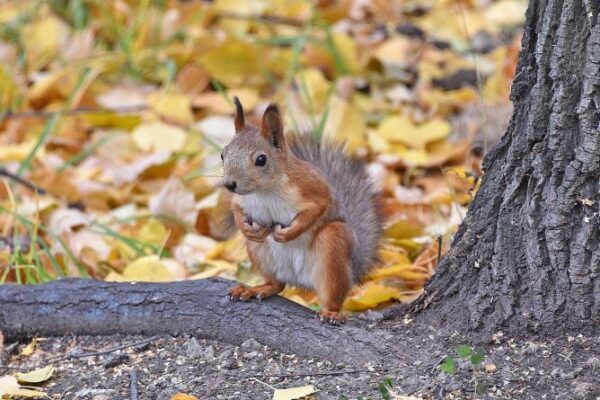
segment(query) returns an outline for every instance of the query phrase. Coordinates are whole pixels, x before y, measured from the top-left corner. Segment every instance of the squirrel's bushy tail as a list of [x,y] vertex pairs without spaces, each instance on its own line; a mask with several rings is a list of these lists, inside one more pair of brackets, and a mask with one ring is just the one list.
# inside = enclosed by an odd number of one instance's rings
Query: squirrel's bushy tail
[[309,162],[321,170],[331,186],[334,198],[340,207],[340,213],[347,223],[353,234],[352,266],[355,281],[359,281],[378,260],[377,254],[382,232],[383,218],[378,205],[380,194],[368,175],[364,163],[350,156],[346,151],[344,145],[326,140],[320,142],[308,134],[289,134],[287,138],[290,149],[296,157]]

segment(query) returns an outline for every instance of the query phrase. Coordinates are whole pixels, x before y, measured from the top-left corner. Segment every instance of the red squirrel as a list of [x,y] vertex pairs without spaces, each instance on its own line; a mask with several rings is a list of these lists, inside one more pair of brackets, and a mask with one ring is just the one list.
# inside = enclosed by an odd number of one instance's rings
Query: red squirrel
[[231,205],[235,224],[247,239],[247,251],[254,268],[264,277],[264,284],[252,287],[239,285],[229,290],[228,297],[233,300],[263,299],[281,292],[287,284],[315,290],[323,308],[317,315],[321,321],[336,325],[346,321],[340,310],[353,284],[359,283],[361,279],[377,261],[377,252],[382,230],[382,217],[378,209],[379,193],[369,178],[363,163],[346,154],[343,145],[317,141],[310,135],[285,135],[280,111],[275,104],[269,105],[264,113],[260,127],[247,123],[241,103],[237,97],[233,99],[237,110],[234,117],[235,135],[221,155],[224,169],[223,186],[232,193]]

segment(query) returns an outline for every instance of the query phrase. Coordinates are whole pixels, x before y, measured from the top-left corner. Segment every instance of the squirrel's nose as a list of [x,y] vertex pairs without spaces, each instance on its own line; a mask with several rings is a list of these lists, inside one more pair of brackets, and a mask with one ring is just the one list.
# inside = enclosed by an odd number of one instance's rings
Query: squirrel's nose
[[233,192],[234,192],[237,186],[236,182],[234,181],[230,182],[226,182],[224,185],[228,191]]

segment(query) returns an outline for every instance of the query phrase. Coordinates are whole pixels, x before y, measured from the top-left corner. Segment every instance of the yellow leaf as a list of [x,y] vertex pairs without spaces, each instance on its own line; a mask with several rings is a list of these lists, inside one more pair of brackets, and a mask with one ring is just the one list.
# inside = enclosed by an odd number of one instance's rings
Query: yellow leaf
[[399,279],[405,281],[419,281],[426,280],[429,276],[429,274],[417,268],[412,264],[399,264],[377,269],[370,273],[368,279],[374,280],[395,279]]
[[140,125],[134,130],[133,135],[134,142],[140,149],[148,152],[153,151],[165,150],[174,152],[181,151],[185,145],[187,136],[186,132],[180,128],[160,122],[152,122]]
[[305,386],[297,387],[285,389],[275,389],[273,397],[273,400],[291,400],[302,399],[303,397],[311,395],[315,393],[314,386],[310,385]]
[[[226,12],[244,15],[259,15],[263,12],[265,4],[261,1],[233,0],[216,0],[213,7],[217,14],[221,12],[228,13]],[[246,33],[250,25],[250,20],[238,19],[229,19],[225,17],[221,20],[220,24],[226,31],[232,34],[236,34],[241,35]]]
[[484,14],[488,21],[495,25],[521,25],[525,20],[525,14],[527,7],[527,3],[519,0],[501,0],[491,4],[487,9]]
[[368,282],[360,288],[358,293],[345,301],[343,308],[350,311],[360,311],[374,308],[394,300],[402,300],[403,296],[398,289],[373,282]]
[[34,352],[36,348],[38,341],[35,337],[34,339],[32,339],[30,343],[22,349],[21,354],[23,356],[31,356]]
[[18,93],[18,87],[14,84],[10,74],[6,70],[4,66],[0,66],[0,108],[4,109],[8,109],[14,100]]
[[321,71],[315,68],[309,68],[301,71],[298,78],[300,87],[305,87],[309,100],[315,112],[320,112],[324,107],[329,91],[330,93],[331,83],[326,79]]
[[249,43],[231,38],[204,54],[199,58],[203,65],[210,75],[230,88],[234,88],[253,83],[256,83],[256,78],[259,77],[261,82],[260,73],[261,53],[265,49],[259,49]]
[[0,398],[5,398],[5,395],[11,396],[26,397],[30,398],[47,397],[47,393],[34,390],[21,388],[16,378],[12,376],[2,376],[0,379]]
[[381,62],[385,64],[392,64],[404,66],[410,64],[414,61],[415,54],[418,54],[417,50],[421,45],[417,42],[405,37],[400,36],[387,40],[373,52],[373,56]]
[[245,112],[249,112],[255,108],[259,102],[260,98],[257,90],[248,88],[246,89],[237,89],[229,94],[227,94],[229,101],[220,93],[216,92],[209,92],[201,93],[192,100],[192,105],[196,108],[206,108],[210,113],[223,114],[231,114],[234,108],[233,104],[230,102],[233,96],[237,96],[243,105]]
[[388,267],[380,268],[375,270],[369,274],[369,279],[374,279],[374,280],[400,277],[402,273],[406,272],[412,268],[412,264],[400,264],[394,265]]
[[422,229],[418,226],[412,223],[407,220],[401,220],[388,227],[385,232],[385,236],[396,239],[407,239],[417,237],[422,235]]
[[135,233],[135,238],[142,242],[150,244],[158,245],[162,245],[168,237],[168,232],[165,226],[159,221],[153,218],[147,220]]
[[238,268],[236,264],[221,260],[212,260],[207,263],[208,265],[203,271],[197,274],[193,275],[190,279],[205,279],[210,277],[221,276],[224,274],[234,276]]
[[434,141],[446,138],[451,133],[451,128],[448,122],[443,120],[433,120],[420,125],[415,125],[407,116],[390,116],[383,120],[378,129],[377,133],[391,142],[400,143],[413,148],[420,149],[424,149],[427,144]]
[[379,250],[378,254],[381,261],[383,265],[400,264],[410,264],[411,262],[407,255],[401,252],[400,249],[392,247],[384,247]]
[[327,122],[325,126],[323,136],[336,141],[341,141],[345,142],[351,152],[354,152],[360,148],[366,146],[366,124],[364,120],[363,115],[352,103],[344,100],[337,96],[333,96],[330,101],[329,106],[329,114]]
[[228,240],[221,242],[211,250],[206,253],[206,260],[213,260],[219,258],[223,258],[232,262],[240,262],[247,258],[247,255],[245,243],[245,238],[239,233]]
[[52,365],[48,365],[48,366],[31,371],[27,373],[16,373],[16,377],[19,382],[26,383],[38,383],[43,382],[49,379],[52,375],[54,371],[54,367]]
[[[4,145],[0,146],[0,161],[4,162],[17,161],[22,161],[27,158],[27,157],[35,145],[37,140],[32,139],[26,141],[19,144],[12,144]],[[41,155],[45,154],[43,148],[36,154]]]
[[75,89],[76,81],[75,75],[72,71],[66,70],[59,70],[50,73],[35,81],[35,82],[27,94],[27,97],[29,104],[36,108],[41,108],[54,101],[67,98],[68,94]]
[[356,73],[359,69],[359,63],[357,49],[356,45],[356,41],[348,35],[344,33],[335,33],[333,36],[333,42],[345,66],[348,70],[347,73]]
[[121,275],[124,281],[164,282],[172,281],[172,276],[169,268],[160,261],[158,256],[147,256],[139,258],[131,263],[126,267]]
[[191,109],[191,103],[190,98],[186,95],[181,94],[156,92],[148,96],[147,100],[149,105],[160,115],[175,122],[183,124],[189,124],[193,122],[193,117]]
[[37,71],[43,67],[55,57],[61,45],[67,37],[68,33],[68,27],[62,20],[56,17],[50,15],[35,20],[27,24],[23,29],[21,39],[26,48],[27,60],[27,66],[31,72]]
[[195,396],[191,395],[182,393],[177,393],[170,398],[170,400],[200,400]]

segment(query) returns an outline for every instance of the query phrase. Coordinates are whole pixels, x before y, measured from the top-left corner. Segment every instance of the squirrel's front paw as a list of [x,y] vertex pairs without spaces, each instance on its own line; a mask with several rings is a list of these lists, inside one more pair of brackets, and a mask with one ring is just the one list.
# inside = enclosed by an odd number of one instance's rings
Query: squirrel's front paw
[[291,227],[283,227],[283,226],[279,224],[275,226],[273,233],[273,237],[275,241],[282,243],[284,243],[295,239],[298,235],[295,234]]
[[252,222],[244,222],[244,226],[242,232],[247,239],[251,241],[259,242],[263,242],[270,233],[272,231],[267,227],[263,226],[255,222],[251,221]]

